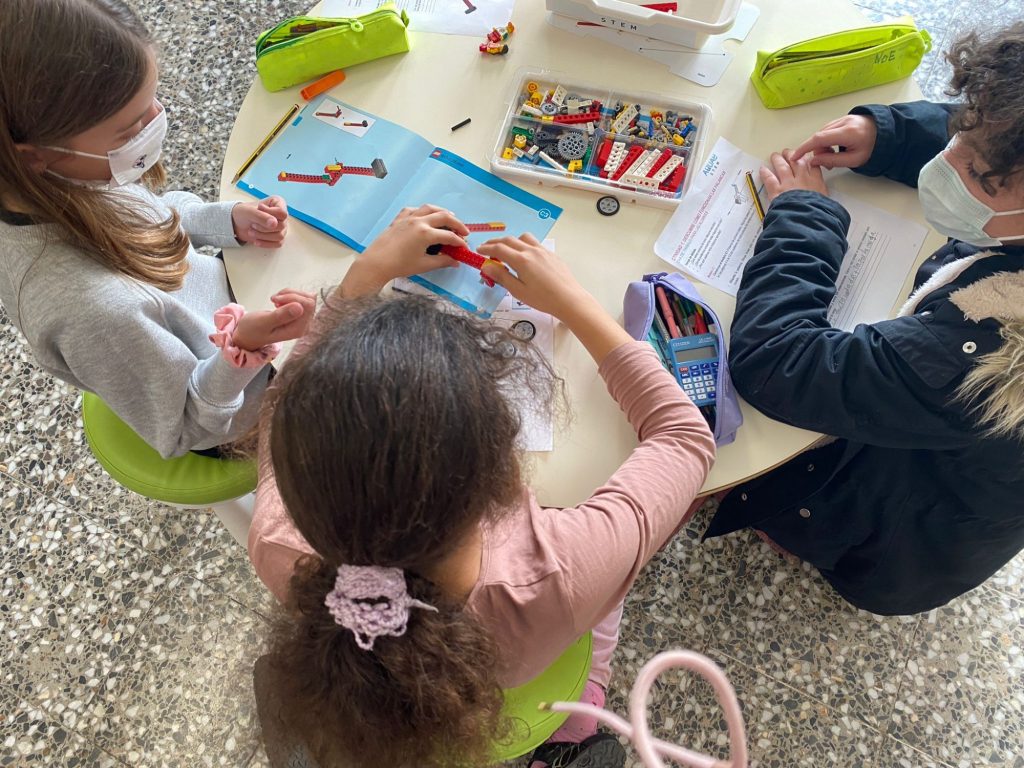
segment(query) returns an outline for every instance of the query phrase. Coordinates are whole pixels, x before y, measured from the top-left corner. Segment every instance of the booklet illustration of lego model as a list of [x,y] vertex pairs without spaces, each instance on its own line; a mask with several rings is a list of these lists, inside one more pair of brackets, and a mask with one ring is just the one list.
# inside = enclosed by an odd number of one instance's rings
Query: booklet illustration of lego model
[[[472,230],[467,240],[470,250],[501,233],[517,236],[527,231],[543,241],[561,213],[560,208],[505,181],[404,128],[326,96],[308,104],[241,175],[236,186],[259,198],[280,194],[287,201],[290,214],[327,233],[361,253],[404,207],[418,207],[426,202],[449,209]],[[411,279],[478,316],[489,317],[507,293],[499,286],[486,286],[478,269],[461,262],[457,267],[437,269]]]

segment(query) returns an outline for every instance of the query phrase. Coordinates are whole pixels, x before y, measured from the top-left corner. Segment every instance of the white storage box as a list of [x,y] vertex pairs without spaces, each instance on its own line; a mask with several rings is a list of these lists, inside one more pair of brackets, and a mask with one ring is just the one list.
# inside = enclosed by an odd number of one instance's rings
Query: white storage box
[[705,104],[639,92],[615,92],[550,71],[520,69],[508,94],[508,109],[490,159],[492,171],[507,178],[552,186],[570,186],[616,196],[627,201],[666,208],[676,207],[692,180],[689,169],[699,162],[710,126],[711,109]]
[[603,26],[692,48],[701,48],[710,36],[728,31],[734,25],[742,0],[676,0],[677,10],[671,13],[644,7],[644,4],[659,4],[662,0],[639,0],[632,2],[625,0],[546,0],[546,9],[554,13]]

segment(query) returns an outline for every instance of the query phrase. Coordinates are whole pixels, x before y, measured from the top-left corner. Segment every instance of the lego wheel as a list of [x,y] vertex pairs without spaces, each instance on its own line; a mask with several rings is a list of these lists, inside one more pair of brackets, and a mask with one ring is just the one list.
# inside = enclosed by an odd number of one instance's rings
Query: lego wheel
[[611,216],[616,214],[620,208],[620,204],[616,197],[609,195],[598,198],[596,206],[599,213],[605,216]]
[[521,320],[514,323],[511,327],[512,334],[524,341],[530,341],[536,334],[536,328],[534,324],[527,320]]

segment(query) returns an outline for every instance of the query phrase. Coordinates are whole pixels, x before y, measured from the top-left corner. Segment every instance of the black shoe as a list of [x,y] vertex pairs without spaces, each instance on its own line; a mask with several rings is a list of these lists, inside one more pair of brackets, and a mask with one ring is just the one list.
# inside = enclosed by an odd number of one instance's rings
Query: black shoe
[[543,744],[535,750],[527,765],[531,766],[538,761],[550,768],[624,768],[626,757],[625,751],[615,736],[607,733],[598,733],[578,743],[570,742],[550,742]]

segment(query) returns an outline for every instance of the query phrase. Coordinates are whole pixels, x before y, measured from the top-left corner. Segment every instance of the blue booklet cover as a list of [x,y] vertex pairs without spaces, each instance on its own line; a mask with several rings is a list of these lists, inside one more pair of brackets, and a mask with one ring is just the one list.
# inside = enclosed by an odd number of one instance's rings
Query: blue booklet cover
[[[467,225],[478,224],[483,231],[472,232],[468,240],[471,249],[502,233],[517,236],[528,231],[543,241],[561,213],[560,208],[507,182],[406,129],[325,95],[306,106],[237,181],[238,187],[259,198],[277,194],[285,198],[292,215],[332,236],[361,253],[403,208],[429,203],[447,208]],[[412,277],[415,281],[473,313],[488,318],[506,294],[503,288],[484,285],[477,270],[462,264]]]

